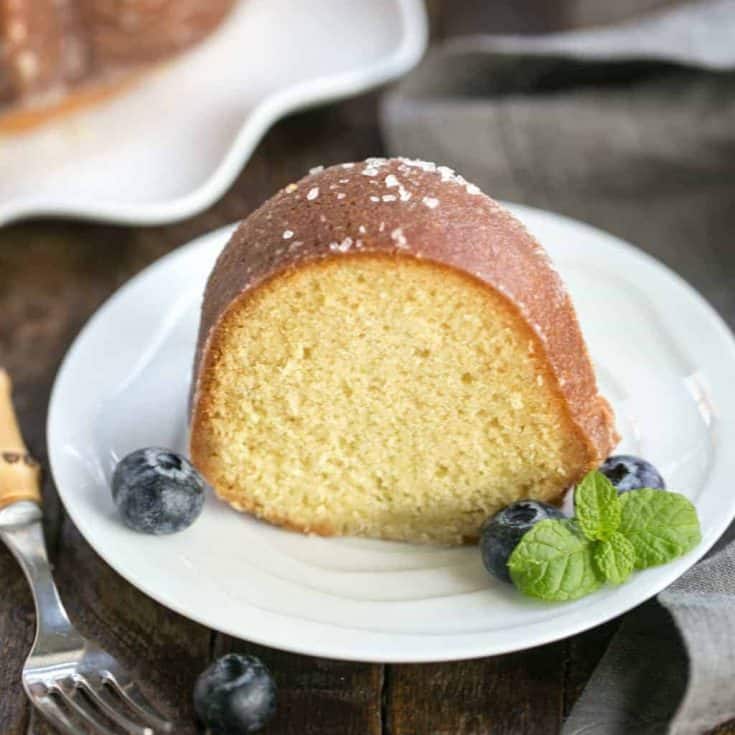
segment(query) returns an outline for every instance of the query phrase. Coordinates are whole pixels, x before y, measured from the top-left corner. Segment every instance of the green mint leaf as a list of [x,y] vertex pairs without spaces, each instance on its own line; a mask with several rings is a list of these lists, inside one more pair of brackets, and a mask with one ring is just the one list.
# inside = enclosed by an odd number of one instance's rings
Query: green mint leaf
[[587,474],[577,486],[575,490],[574,501],[576,517],[582,531],[589,538],[595,540],[608,540],[619,527],[621,516],[621,504],[617,491],[610,481],[600,472],[594,471]]
[[598,542],[594,544],[593,555],[595,564],[598,572],[606,581],[616,585],[620,584],[627,580],[634,568],[636,556],[633,544],[621,533],[615,531],[608,540]]
[[508,566],[512,580],[518,589],[528,595],[550,601],[564,601],[577,599],[597,589],[602,582],[598,575],[593,561],[592,544],[581,532],[575,522],[570,520],[545,520],[538,523],[525,534],[511,555]]
[[687,498],[677,493],[646,488],[627,492],[621,496],[622,515],[619,530],[632,544],[635,550],[636,568],[642,569],[666,563],[689,551],[701,541],[701,532],[696,510]]

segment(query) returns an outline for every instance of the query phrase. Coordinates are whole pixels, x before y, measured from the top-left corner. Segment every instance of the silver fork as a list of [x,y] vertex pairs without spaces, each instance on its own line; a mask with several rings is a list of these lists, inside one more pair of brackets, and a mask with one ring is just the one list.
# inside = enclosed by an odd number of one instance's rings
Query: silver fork
[[33,592],[37,618],[36,639],[22,671],[23,687],[30,701],[43,717],[65,735],[78,735],[87,731],[99,735],[115,735],[121,731],[133,735],[152,735],[172,732],[173,725],[145,697],[136,683],[119,662],[96,643],[81,636],[72,625],[63,606],[51,574],[41,524],[40,470],[37,463],[29,455],[23,442],[12,405],[10,380],[6,372],[0,368],[0,538],[9,548],[22,568]]

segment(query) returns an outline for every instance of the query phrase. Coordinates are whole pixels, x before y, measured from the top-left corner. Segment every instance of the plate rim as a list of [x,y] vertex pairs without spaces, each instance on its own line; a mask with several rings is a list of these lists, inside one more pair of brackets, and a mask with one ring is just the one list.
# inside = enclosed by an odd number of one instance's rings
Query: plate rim
[[[324,643],[317,634],[313,638],[291,639],[286,644],[275,635],[261,634],[260,630],[243,638],[243,631],[232,626],[216,624],[205,616],[188,611],[161,591],[143,583],[90,541],[77,514],[66,501],[59,478],[63,471],[55,435],[59,398],[76,351],[93,325],[115,301],[124,298],[128,290],[154,270],[164,268],[168,261],[226,235],[236,224],[229,224],[199,236],[158,259],[136,274],[108,297],[94,312],[70,344],[62,360],[52,387],[46,429],[48,457],[57,492],[67,514],[86,541],[100,558],[137,589],[164,606],[202,625],[239,639],[300,654],[327,657],[338,660],[383,663],[412,663],[463,660],[511,653],[555,642],[598,626],[631,610],[659,593],[699,561],[719,539],[735,518],[735,495],[728,509],[711,524],[705,537],[696,549],[667,566],[658,568],[660,575],[647,594],[617,606],[611,605],[591,617],[582,607],[575,612],[585,620],[568,619],[550,633],[540,632],[530,636],[520,644],[514,639],[505,644],[480,645],[484,633],[420,634],[369,631],[345,626],[345,630],[368,641],[352,650],[341,650],[333,643]],[[706,314],[709,322],[729,344],[731,354],[735,359],[735,336],[721,316],[698,291],[681,276],[656,258],[616,236],[582,221],[546,210],[516,203],[500,202],[523,220],[523,215],[547,217],[567,227],[582,228],[598,239],[654,266],[685,292],[689,300]],[[244,602],[243,608],[288,621],[297,620],[313,630],[332,633],[341,626],[302,619],[295,616],[262,609]],[[443,644],[426,652],[406,643],[411,640],[424,642],[433,637],[451,639],[451,645]],[[400,639],[407,644],[393,651],[396,639]],[[548,606],[550,611],[561,610],[560,604]]]
[[402,37],[391,53],[370,64],[334,75],[316,77],[276,90],[269,94],[247,114],[225,154],[204,181],[188,193],[154,204],[114,202],[99,204],[89,201],[85,203],[64,201],[63,196],[38,202],[26,201],[0,203],[0,227],[31,217],[59,217],[131,225],[160,225],[173,223],[197,215],[216,202],[233,183],[268,130],[281,118],[309,107],[357,96],[397,78],[415,66],[424,54],[428,43],[428,20],[422,0],[390,0],[396,4],[401,20]]

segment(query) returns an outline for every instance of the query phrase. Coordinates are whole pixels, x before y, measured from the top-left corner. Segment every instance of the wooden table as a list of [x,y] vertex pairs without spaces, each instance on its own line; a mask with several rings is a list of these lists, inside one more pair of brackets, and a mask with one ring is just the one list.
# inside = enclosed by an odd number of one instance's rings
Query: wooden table
[[[394,735],[514,733],[556,733],[616,628],[616,621],[570,639],[516,654],[448,664],[384,665],[340,662],[285,653],[234,640],[192,622],[155,603],[118,576],[93,551],[66,516],[47,473],[44,486],[46,533],[57,581],[73,621],[135,669],[164,709],[178,718],[177,735],[196,733],[190,696],[195,678],[213,658],[229,651],[246,651],[261,656],[275,673],[280,692],[278,715],[266,733],[304,735]],[[164,227],[122,227],[46,220],[23,223],[0,230],[0,360],[14,376],[18,414],[31,451],[46,464],[45,422],[51,384],[66,348],[90,315],[116,288],[161,255],[203,233],[247,215],[268,196],[315,165],[362,158],[383,153],[377,122],[377,95],[373,94],[285,119],[270,131],[229,192],[215,206],[188,221]],[[0,735],[50,732],[42,723],[36,723],[20,687],[20,670],[34,633],[34,612],[30,594],[18,567],[4,547],[0,550]],[[431,6],[435,36],[476,27],[463,15],[444,12],[449,3]],[[502,27],[514,29],[536,3],[525,0],[503,15]],[[465,2],[471,9],[486,11],[484,3]],[[735,726],[717,731],[735,733]]]

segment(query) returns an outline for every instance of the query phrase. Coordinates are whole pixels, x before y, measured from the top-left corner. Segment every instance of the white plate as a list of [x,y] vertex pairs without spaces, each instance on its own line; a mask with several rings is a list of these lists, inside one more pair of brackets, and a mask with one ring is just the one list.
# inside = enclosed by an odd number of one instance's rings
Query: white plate
[[624,439],[620,449],[643,455],[657,464],[673,488],[688,495],[697,505],[704,537],[697,550],[669,565],[635,574],[625,586],[603,590],[574,603],[544,605],[485,575],[476,548],[432,548],[364,539],[308,537],[266,525],[233,511],[210,496],[200,519],[182,534],[152,538],[126,529],[117,518],[107,481],[119,456],[145,445],[185,446],[187,395],[202,285],[231,228],[216,231],[168,255],[128,283],[101,308],[80,334],[62,365],[52,396],[48,427],[49,456],[61,497],[72,519],[97,552],[125,578],[163,604],[206,625],[241,638],[284,649],[335,658],[397,662],[456,659],[504,653],[555,640],[591,627],[634,607],[672,582],[714,543],[735,515],[735,453],[726,449],[735,444],[735,341],[721,320],[692,288],[656,261],[610,235],[560,216],[525,207],[511,208],[543,242],[572,291],[604,392],[613,402]]
[[58,118],[30,133],[0,136],[0,225],[27,216],[59,215],[142,224],[164,223],[191,216],[215,202],[229,187],[267,129],[283,114],[314,104],[359,93],[401,75],[418,61],[426,46],[427,24],[422,0],[241,0],[223,26],[203,43],[147,75],[140,84],[104,102]]

